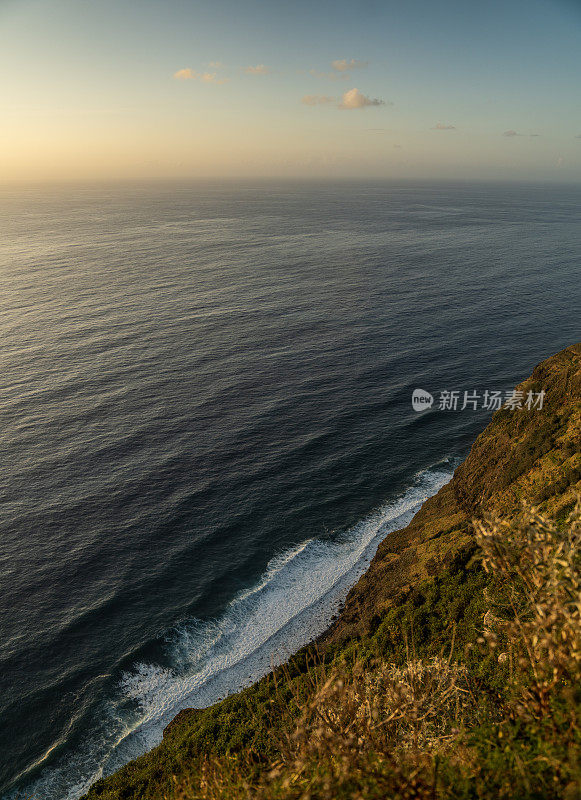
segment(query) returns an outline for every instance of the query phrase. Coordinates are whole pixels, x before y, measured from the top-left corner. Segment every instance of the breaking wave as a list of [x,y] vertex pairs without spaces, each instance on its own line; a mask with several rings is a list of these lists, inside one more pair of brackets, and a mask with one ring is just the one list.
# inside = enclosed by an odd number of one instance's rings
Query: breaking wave
[[98,779],[159,744],[165,727],[180,710],[191,707],[204,708],[256,681],[303,646],[323,633],[339,610],[350,588],[365,571],[382,539],[390,532],[406,525],[424,501],[450,480],[454,464],[446,461],[417,474],[413,483],[400,497],[387,503],[346,532],[326,539],[309,539],[273,558],[258,583],[234,598],[221,617],[209,622],[194,619],[184,622],[166,635],[167,666],[139,662],[121,675],[115,695],[104,702],[90,734],[82,745],[43,770],[37,779],[23,790],[7,795],[11,800],[33,796],[41,800],[76,800]]

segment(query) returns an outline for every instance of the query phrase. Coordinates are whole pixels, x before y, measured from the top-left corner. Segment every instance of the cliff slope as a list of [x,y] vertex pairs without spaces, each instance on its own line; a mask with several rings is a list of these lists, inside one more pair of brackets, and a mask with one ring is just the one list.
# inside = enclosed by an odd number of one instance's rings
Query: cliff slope
[[553,515],[561,515],[573,502],[581,477],[581,343],[571,346],[536,366],[531,376],[516,387],[526,397],[528,392],[546,391],[541,409],[502,409],[496,412],[486,429],[478,436],[466,460],[459,466],[450,482],[425,503],[409,525],[404,529],[391,534],[383,541],[368,571],[351,591],[340,619],[330,630],[326,638],[332,640],[363,634],[377,616],[381,616],[400,594],[440,571],[459,550],[473,542],[472,520],[486,513],[513,514],[525,500]]
[[[578,729],[569,719],[548,750],[549,733],[538,725],[551,718],[554,730],[561,710],[577,709],[578,698],[558,699],[551,712],[522,718],[507,688],[519,669],[509,647],[500,659],[494,651],[477,652],[492,637],[490,601],[495,575],[482,567],[493,563],[503,542],[490,534],[498,549],[486,558],[486,535],[477,540],[478,519],[495,514],[506,520],[517,518],[523,502],[535,505],[553,521],[538,541],[554,539],[581,491],[581,344],[576,344],[541,363],[517,390],[546,393],[542,409],[500,409],[474,444],[466,461],[457,469],[451,482],[425,503],[409,525],[385,538],[367,572],[350,592],[341,615],[317,645],[306,648],[282,668],[250,688],[205,711],[183,711],[168,729],[160,747],[92,786],[87,799],[281,797],[511,797],[573,797],[579,788],[574,775]],[[342,714],[336,707],[310,730],[304,745],[298,745],[316,709],[331,703],[323,676],[342,669],[341,687],[355,686],[362,669],[375,676],[380,664],[383,700],[406,685],[414,687],[437,667],[439,679],[430,684],[430,697],[445,697],[437,719],[442,719],[454,696],[458,715],[468,695],[479,700],[470,717],[426,738],[420,753],[417,702],[412,733],[398,728],[393,735],[408,748],[395,759],[383,753],[372,721],[365,735],[337,737],[329,753],[329,766],[319,745]],[[504,581],[520,581],[516,567]],[[354,760],[342,754],[346,741]],[[499,748],[497,736],[513,743]],[[516,524],[519,531],[531,528],[529,522]],[[507,527],[506,541],[513,541],[512,528]],[[527,696],[535,694],[523,678]],[[361,701],[361,686],[351,696]],[[579,576],[569,569],[572,586]],[[351,711],[359,720],[360,704]],[[527,553],[515,545],[510,553]],[[396,708],[405,707],[400,694]],[[522,619],[533,619],[529,608]],[[452,689],[441,689],[448,678]],[[312,756],[313,741],[320,748]],[[537,520],[535,530],[546,530]]]

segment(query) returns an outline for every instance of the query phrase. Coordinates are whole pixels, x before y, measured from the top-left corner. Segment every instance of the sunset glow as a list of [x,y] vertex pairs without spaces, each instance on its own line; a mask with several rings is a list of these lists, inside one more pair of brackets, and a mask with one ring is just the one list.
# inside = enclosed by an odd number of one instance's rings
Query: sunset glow
[[581,49],[581,11],[567,0],[474,4],[451,0],[438,4],[415,0],[404,7],[394,3],[293,3],[183,2],[79,2],[75,0],[11,0],[0,7],[0,55],[2,94],[0,181],[174,177],[309,176],[330,177],[464,177],[571,180],[581,178],[581,107],[578,100],[578,54]]

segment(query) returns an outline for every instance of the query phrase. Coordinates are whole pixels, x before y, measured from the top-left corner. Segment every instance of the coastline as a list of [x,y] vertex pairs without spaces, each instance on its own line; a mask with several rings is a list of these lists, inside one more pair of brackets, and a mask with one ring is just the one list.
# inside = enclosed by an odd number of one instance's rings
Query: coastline
[[[269,647],[263,667],[254,679],[243,684],[231,694],[235,694],[250,686],[254,685],[270,674],[273,669],[284,664],[302,652],[311,648],[324,648],[327,642],[331,641],[336,627],[341,625],[348,601],[355,588],[368,572],[377,557],[377,553],[387,539],[408,527],[427,503],[441,492],[453,478],[454,471],[444,468],[443,464],[429,467],[417,474],[415,483],[399,498],[387,503],[378,510],[362,520],[355,528],[363,528],[370,524],[377,530],[368,541],[361,541],[360,555],[350,568],[338,576],[330,588],[278,630],[264,643]],[[164,733],[176,729],[176,717],[183,721],[214,704],[210,704],[200,707],[186,707],[179,710],[176,715],[164,728]],[[414,501],[415,492],[426,493],[422,501]],[[427,477],[436,484],[431,487],[425,483]],[[258,653],[250,653],[247,659],[252,660]],[[286,646],[276,649],[283,640]],[[294,637],[288,637],[294,627]],[[293,646],[288,647],[288,641],[293,641]]]
[[[511,516],[525,499],[557,517],[570,508],[581,485],[579,469],[579,435],[581,415],[581,344],[569,347],[536,366],[531,376],[516,387],[522,391],[537,390],[541,384],[547,394],[546,407],[535,416],[523,414],[516,416],[504,408],[495,413],[490,423],[475,441],[467,458],[455,471],[451,481],[425,502],[407,525],[394,531],[381,542],[367,570],[351,589],[337,618],[318,639],[290,659],[289,675],[300,669],[300,663],[317,652],[331,658],[372,634],[393,609],[400,608],[419,584],[424,585],[452,566],[461,563],[468,564],[475,547],[471,520],[495,513]],[[182,752],[227,751],[239,735],[228,731],[235,716],[237,727],[245,723],[239,719],[241,709],[248,700],[245,696],[268,697],[271,675],[267,675],[247,690],[203,711],[185,710],[166,727],[163,740],[158,748],[93,786],[85,797],[117,797],[122,789],[124,797],[154,797],[149,788],[161,779],[149,777],[165,763],[179,765]],[[208,738],[210,729],[215,731],[214,740]]]
[[[222,632],[213,629],[201,669],[179,670],[179,662],[191,660],[191,651],[176,658],[176,671],[150,664],[138,664],[123,676],[124,692],[143,704],[134,725],[122,732],[112,749],[82,753],[77,765],[66,760],[46,768],[22,790],[10,791],[5,800],[38,795],[78,800],[97,780],[105,779],[133,761],[152,752],[179,725],[268,678],[272,670],[312,647],[322,647],[343,609],[350,592],[369,568],[381,543],[410,523],[426,502],[452,478],[454,460],[447,459],[418,472],[406,490],[365,517],[336,541],[310,540],[273,558],[258,583],[234,598],[221,622]],[[184,630],[185,647],[192,647],[189,631]],[[236,629],[241,629],[240,641],[231,637]]]

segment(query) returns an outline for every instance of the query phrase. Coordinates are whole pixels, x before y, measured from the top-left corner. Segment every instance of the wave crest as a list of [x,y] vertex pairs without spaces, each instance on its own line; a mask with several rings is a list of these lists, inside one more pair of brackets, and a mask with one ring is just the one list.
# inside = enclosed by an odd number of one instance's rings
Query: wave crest
[[190,707],[204,708],[256,681],[299,649],[323,633],[339,610],[350,588],[366,570],[380,542],[389,532],[405,526],[425,500],[449,482],[454,466],[448,461],[417,474],[414,483],[398,498],[386,504],[345,533],[327,540],[310,539],[274,557],[257,584],[234,598],[220,619],[206,622],[194,619],[184,622],[166,636],[170,667],[139,663],[120,677],[118,696],[108,701],[92,735],[81,750],[64,757],[54,766],[45,769],[38,779],[24,790],[7,796],[11,800],[32,795],[43,800],[77,800],[95,780],[114,771],[124,764],[159,744],[165,727],[180,710]]

